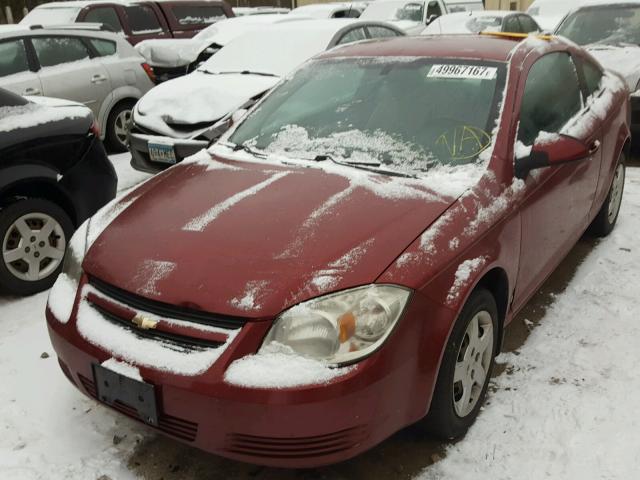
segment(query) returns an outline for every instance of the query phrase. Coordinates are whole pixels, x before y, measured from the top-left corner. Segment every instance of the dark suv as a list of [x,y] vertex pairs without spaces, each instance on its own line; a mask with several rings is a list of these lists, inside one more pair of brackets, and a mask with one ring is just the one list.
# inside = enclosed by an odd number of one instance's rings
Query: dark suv
[[46,25],[65,24],[80,22],[99,23],[118,33],[123,33],[132,46],[143,40],[167,38],[190,38],[206,27],[222,19],[235,16],[231,8],[224,0],[157,0],[126,3],[114,1],[87,1],[53,2],[40,5],[27,14],[20,23],[33,25],[38,24]]
[[107,157],[90,110],[78,103],[40,97],[29,100],[0,88],[0,290],[19,295],[32,294],[50,287],[60,271],[68,243],[74,230],[101,207],[116,196],[117,178],[114,168]]

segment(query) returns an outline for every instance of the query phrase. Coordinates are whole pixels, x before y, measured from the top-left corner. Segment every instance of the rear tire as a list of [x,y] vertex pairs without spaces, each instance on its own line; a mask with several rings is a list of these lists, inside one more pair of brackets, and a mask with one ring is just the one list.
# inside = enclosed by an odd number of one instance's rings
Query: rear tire
[[602,237],[609,235],[613,229],[617,221],[624,191],[625,175],[625,154],[621,153],[620,157],[616,166],[613,180],[606,198],[600,210],[595,218],[589,228],[589,232],[595,236]]
[[446,346],[429,412],[426,419],[426,427],[429,434],[439,438],[448,440],[462,437],[474,422],[483,404],[494,363],[498,337],[498,312],[494,296],[486,289],[479,289],[473,292],[460,313]]
[[118,104],[113,108],[108,117],[106,128],[105,144],[110,152],[120,153],[128,151],[127,142],[127,134],[130,127],[132,111],[135,103],[126,101]]
[[34,198],[18,201],[0,210],[0,289],[9,293],[19,295],[30,295],[47,289],[52,286],[61,270],[67,245],[74,230],[72,222],[64,210],[48,200]]

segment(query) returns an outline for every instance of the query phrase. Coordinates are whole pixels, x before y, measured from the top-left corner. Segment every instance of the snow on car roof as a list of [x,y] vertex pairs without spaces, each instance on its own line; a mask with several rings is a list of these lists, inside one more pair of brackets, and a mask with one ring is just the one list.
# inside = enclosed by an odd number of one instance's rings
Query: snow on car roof
[[264,14],[260,15],[251,15],[227,18],[209,26],[201,31],[193,37],[196,40],[212,40],[219,45],[225,45],[239,35],[254,27],[270,24],[283,23],[306,20],[308,17],[300,16],[292,17],[288,15],[278,14]]
[[281,76],[286,74],[298,65],[314,55],[327,49],[330,42],[338,31],[347,26],[356,23],[363,23],[353,19],[328,19],[326,20],[307,20],[303,22],[292,22],[279,24],[277,29],[268,26],[259,28],[243,35],[234,40],[203,64],[201,69],[210,73],[225,72],[237,72],[250,71]]
[[[438,18],[423,30],[420,34],[474,33],[494,28],[500,30],[503,18],[514,13],[513,11],[497,10],[476,10],[474,11],[468,11],[446,14]],[[497,25],[481,24],[477,25],[477,30],[468,24],[472,18],[495,19]]]
[[335,3],[328,3],[304,5],[291,10],[290,15],[321,15],[325,17],[338,10],[348,9],[361,10],[362,8],[360,5],[352,3],[346,3],[339,2]]

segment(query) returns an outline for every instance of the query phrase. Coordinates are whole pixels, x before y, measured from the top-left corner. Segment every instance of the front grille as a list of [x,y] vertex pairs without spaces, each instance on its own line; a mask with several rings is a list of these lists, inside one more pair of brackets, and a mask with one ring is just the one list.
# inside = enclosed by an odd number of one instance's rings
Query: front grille
[[93,308],[101,314],[104,319],[130,330],[133,334],[139,338],[148,338],[161,341],[167,348],[183,353],[192,353],[222,346],[225,342],[202,339],[159,330],[155,329],[143,330],[136,328],[130,319],[123,318],[117,314],[108,310],[91,299],[91,294],[86,298]]
[[[197,435],[198,429],[198,424],[181,418],[161,413],[158,418],[158,427],[153,427],[163,432],[186,441],[194,441]],[[135,409],[120,402],[117,402],[113,405],[108,405],[127,416],[142,422]],[[98,401],[96,388],[93,381],[81,375],[78,375],[84,389],[88,395]]]
[[226,450],[234,453],[259,457],[282,458],[315,457],[327,455],[355,447],[364,441],[368,435],[364,426],[359,426],[328,434],[309,437],[293,437],[283,438],[258,436],[234,433],[227,436],[227,443]]
[[98,291],[114,300],[126,305],[136,310],[140,310],[164,318],[168,318],[174,320],[180,320],[227,329],[238,329],[243,327],[247,322],[246,318],[219,315],[184,307],[181,307],[148,299],[138,295],[133,294],[114,286],[108,284],[94,277],[90,276],[89,283]]

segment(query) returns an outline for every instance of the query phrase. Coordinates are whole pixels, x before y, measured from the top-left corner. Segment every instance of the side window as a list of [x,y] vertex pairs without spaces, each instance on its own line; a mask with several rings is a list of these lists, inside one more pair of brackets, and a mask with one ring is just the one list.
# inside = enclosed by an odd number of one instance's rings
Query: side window
[[345,44],[357,41],[366,39],[366,35],[363,28],[355,28],[346,33],[337,43],[339,45]]
[[120,20],[114,8],[110,7],[97,7],[90,10],[82,21],[82,22],[93,23],[100,23],[109,27],[116,32],[122,32],[123,30]]
[[8,41],[0,42],[0,77],[2,77],[18,73],[28,71],[29,67],[27,54],[23,40],[18,39]]
[[224,19],[227,18],[223,8],[219,6],[199,5],[176,5],[171,7],[171,10],[179,25],[193,25],[212,24]]
[[590,96],[597,92],[600,88],[600,84],[603,76],[603,74],[600,69],[587,60],[581,60],[581,65],[585,80],[587,91],[588,96]]
[[503,25],[502,30],[503,32],[516,33],[521,33],[522,29],[520,24],[516,15],[510,15],[505,17],[503,21]]
[[523,33],[537,32],[540,30],[537,24],[532,18],[527,15],[520,15],[519,18]]
[[351,8],[346,12],[345,17],[348,18],[359,18],[361,15],[362,14],[362,10],[355,8]]
[[348,10],[338,10],[334,12],[333,12],[331,16],[331,18],[345,18],[348,12]]
[[582,109],[582,98],[576,70],[571,57],[566,53],[552,53],[544,56],[535,63],[529,71],[523,96],[520,113],[520,123],[518,139],[526,145],[532,145],[541,131],[556,133],[575,115]]
[[378,38],[393,37],[398,36],[398,33],[392,29],[380,26],[368,26],[367,29],[369,33],[369,38]]
[[117,50],[115,42],[102,39],[92,38],[88,40],[95,49],[100,57],[109,56],[115,54]]
[[129,21],[130,27],[133,34],[140,34],[153,33],[162,31],[162,28],[155,13],[152,8],[144,5],[138,5],[134,6],[130,6],[124,7]]
[[90,58],[89,52],[82,40],[76,37],[64,37],[60,36],[52,37],[42,37],[38,36],[31,39],[37,55],[39,62],[42,67],[49,67]]
[[428,3],[426,17],[427,20],[433,16],[438,17],[440,17],[442,14],[441,8],[438,2],[438,1],[433,0]]

